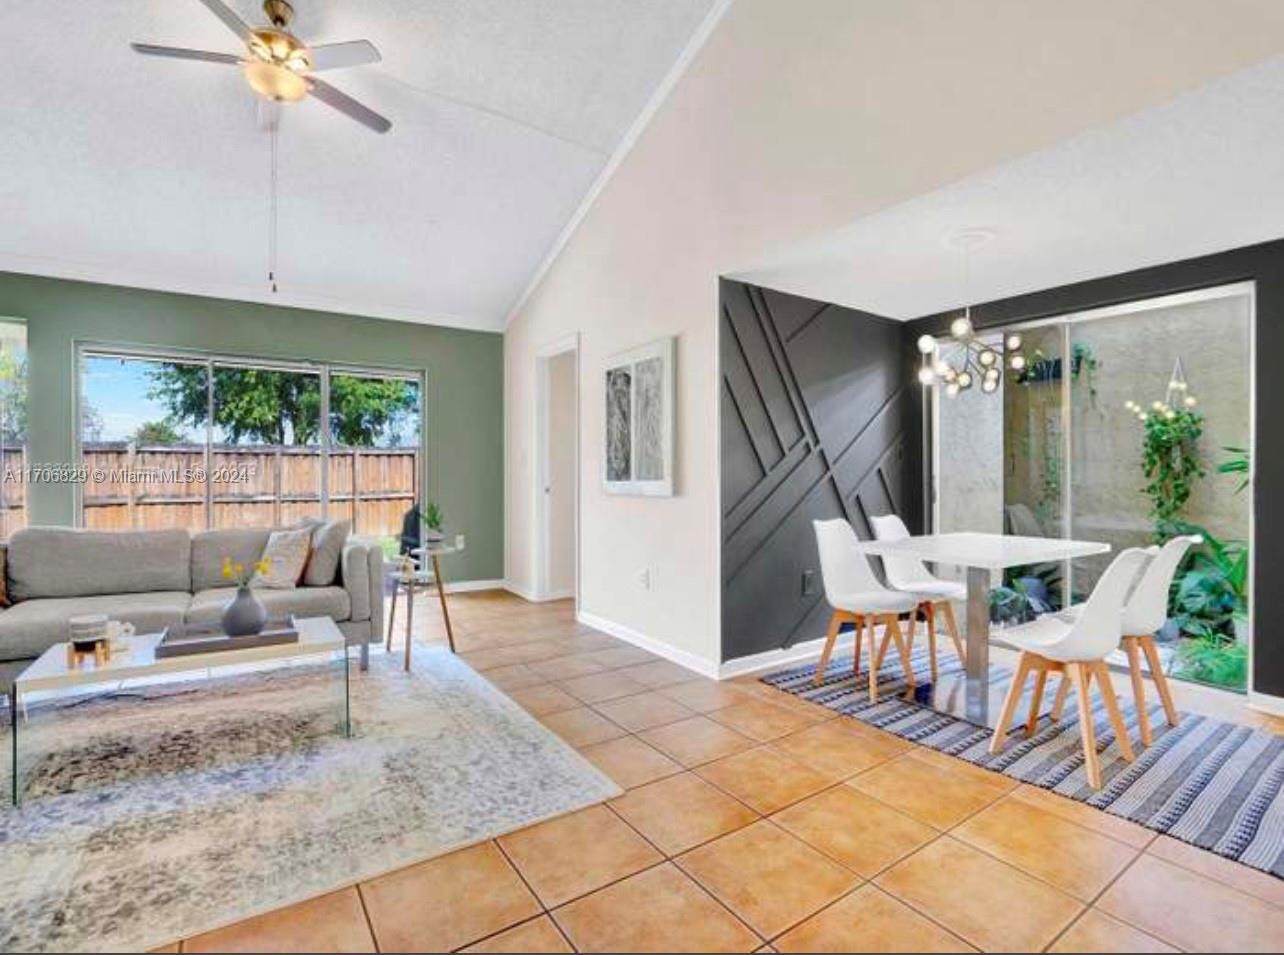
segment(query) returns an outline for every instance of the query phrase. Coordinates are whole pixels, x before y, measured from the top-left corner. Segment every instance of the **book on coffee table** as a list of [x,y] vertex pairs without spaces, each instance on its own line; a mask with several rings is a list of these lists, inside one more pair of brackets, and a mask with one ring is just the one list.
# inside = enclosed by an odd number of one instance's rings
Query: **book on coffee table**
[[167,629],[154,651],[156,659],[180,656],[297,643],[299,639],[299,632],[294,617],[270,622],[257,634],[241,636],[232,636],[222,632],[216,625],[206,628],[190,628],[180,634]]

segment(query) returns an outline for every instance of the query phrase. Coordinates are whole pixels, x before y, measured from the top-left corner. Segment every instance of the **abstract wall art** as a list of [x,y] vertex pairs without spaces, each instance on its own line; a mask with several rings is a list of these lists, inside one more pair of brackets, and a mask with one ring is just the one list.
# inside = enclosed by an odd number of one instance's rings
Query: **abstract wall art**
[[603,460],[603,481],[607,493],[652,496],[673,496],[674,382],[675,339],[670,336],[614,356],[608,362],[604,379],[605,421]]

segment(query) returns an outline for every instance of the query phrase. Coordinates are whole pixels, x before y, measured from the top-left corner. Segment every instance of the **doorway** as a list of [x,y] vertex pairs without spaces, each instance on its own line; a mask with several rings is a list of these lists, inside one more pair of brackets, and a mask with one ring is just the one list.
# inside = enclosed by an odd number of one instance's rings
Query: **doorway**
[[535,487],[536,497],[535,598],[539,600],[576,599],[578,609],[579,423],[579,354],[577,338],[572,337],[549,346],[537,355],[536,450]]

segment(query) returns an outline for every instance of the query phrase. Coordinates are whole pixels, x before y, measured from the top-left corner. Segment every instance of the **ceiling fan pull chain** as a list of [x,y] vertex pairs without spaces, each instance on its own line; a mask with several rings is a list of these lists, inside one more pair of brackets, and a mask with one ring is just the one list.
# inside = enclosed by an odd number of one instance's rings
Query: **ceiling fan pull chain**
[[270,180],[268,246],[268,275],[271,291],[275,294],[278,290],[275,276],[277,261],[277,233],[278,211],[277,201],[278,181],[278,127],[275,123],[270,130]]

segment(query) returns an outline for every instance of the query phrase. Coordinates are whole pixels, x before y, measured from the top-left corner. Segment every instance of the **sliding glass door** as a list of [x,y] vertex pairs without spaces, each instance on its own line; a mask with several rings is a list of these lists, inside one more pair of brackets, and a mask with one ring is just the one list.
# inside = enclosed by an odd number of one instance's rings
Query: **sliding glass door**
[[[1247,682],[1251,526],[1252,358],[1252,285],[1235,285],[1064,316],[1003,330],[1021,336],[1026,367],[1007,370],[998,394],[967,392],[955,398],[934,395],[936,517],[938,530],[991,530],[999,523],[1006,533],[1105,541],[1113,550],[1160,543],[1179,533],[1200,533],[1206,541],[1182,565],[1170,596],[1169,620],[1159,635],[1161,654],[1172,676],[1242,690]],[[1064,564],[1019,568],[1007,574],[991,595],[991,615],[997,624],[1015,623],[1088,596],[1111,554]]]

